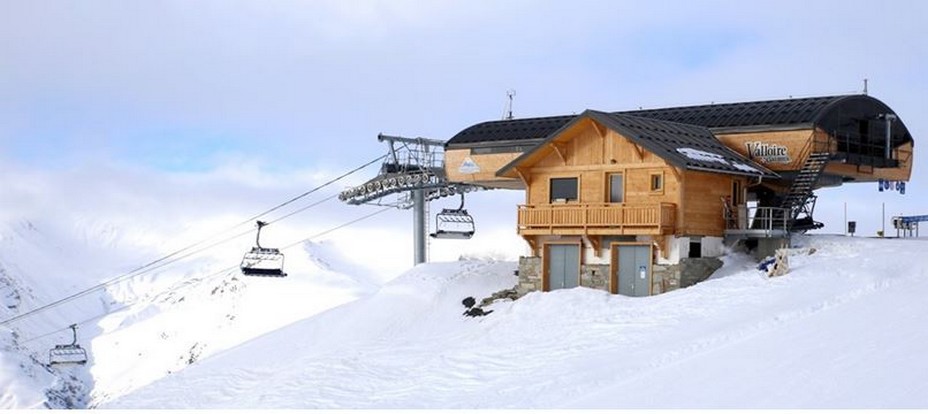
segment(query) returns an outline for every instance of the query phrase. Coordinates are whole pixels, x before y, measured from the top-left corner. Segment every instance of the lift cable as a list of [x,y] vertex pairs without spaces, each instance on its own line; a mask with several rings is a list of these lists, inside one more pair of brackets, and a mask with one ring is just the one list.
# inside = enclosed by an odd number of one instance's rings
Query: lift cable
[[[281,249],[288,249],[351,225],[383,213],[394,208],[386,207],[370,213],[308,237],[287,245]],[[78,325],[82,325],[107,316],[114,313],[127,309],[139,303],[141,301],[135,301],[127,303],[98,315],[89,318],[76,323]],[[29,339],[16,341],[16,343],[21,344],[29,343],[61,332],[70,329],[70,325],[67,327],[55,330]],[[222,269],[201,278],[206,279],[214,277],[224,273],[232,271],[238,268],[237,265]],[[39,309],[37,309],[29,312],[35,312]],[[4,324],[10,321],[3,321]],[[275,221],[283,219],[281,218]]]
[[[22,319],[84,296],[90,293],[158,269],[216,246],[251,233],[251,230],[239,233],[186,254],[181,254],[218,236],[226,233],[242,225],[279,209],[311,194],[375,163],[383,159],[388,155],[384,154],[370,161],[297,196],[292,198],[225,230],[207,238],[177,250],[116,277],[112,278],[60,299],[5,320],[0,321],[0,325],[5,325]],[[318,205],[335,197],[331,196],[321,201],[302,208],[275,220],[269,223],[274,223]]]

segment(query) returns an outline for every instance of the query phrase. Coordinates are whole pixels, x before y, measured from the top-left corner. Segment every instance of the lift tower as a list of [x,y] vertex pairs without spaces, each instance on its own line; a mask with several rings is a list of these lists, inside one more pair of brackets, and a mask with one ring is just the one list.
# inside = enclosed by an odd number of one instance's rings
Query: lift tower
[[484,189],[475,185],[451,182],[447,178],[444,167],[444,142],[420,137],[414,138],[378,134],[378,141],[388,143],[388,152],[378,175],[363,184],[346,189],[339,194],[339,200],[350,205],[358,205],[369,204],[391,206],[396,208],[413,210],[414,264],[426,262],[426,239],[427,235],[426,212],[427,203],[438,198]]

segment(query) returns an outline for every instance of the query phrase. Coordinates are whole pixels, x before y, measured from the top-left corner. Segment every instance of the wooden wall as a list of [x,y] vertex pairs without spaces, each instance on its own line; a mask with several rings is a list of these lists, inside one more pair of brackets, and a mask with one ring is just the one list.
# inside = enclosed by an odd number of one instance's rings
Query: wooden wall
[[[804,129],[800,130],[761,132],[727,134],[715,133],[722,143],[742,155],[774,171],[795,171],[800,169],[807,156],[802,153],[813,137],[813,129]],[[777,161],[771,162],[765,162],[761,159],[750,156],[747,143],[760,142],[777,145],[786,146],[790,162],[785,163]]]
[[678,235],[689,235],[722,236],[725,229],[722,197],[732,196],[732,185],[734,181],[741,181],[742,198],[748,181],[742,177],[693,171],[685,171],[682,204],[678,209],[686,220],[682,225],[678,226]]
[[[497,177],[495,172],[522,154],[521,152],[490,154],[471,154],[470,149],[453,149],[445,151],[445,171],[450,181],[477,184],[495,188],[520,189],[524,188],[522,181],[516,178]],[[477,164],[480,172],[469,174],[460,172],[461,165],[468,157]]]
[[[549,184],[551,178],[578,177],[580,203],[608,203],[609,174],[619,173],[623,174],[624,194],[624,204],[653,204],[663,202],[679,204],[681,188],[680,172],[661,158],[634,144],[614,131],[607,130],[589,121],[579,123],[556,139],[553,145],[530,167],[525,172],[530,180],[526,195],[526,204],[546,204],[550,203]],[[650,189],[651,174],[663,174],[663,190],[654,192]],[[677,224],[682,219],[678,210]]]
[[[814,137],[823,142],[828,138],[827,133],[821,130],[804,129],[800,130],[741,133],[734,133],[730,134],[716,133],[717,137],[728,147],[776,172],[800,170],[809,153],[809,146]],[[912,143],[908,143],[894,149],[894,158],[901,162],[898,168],[873,168],[832,161],[826,167],[826,173],[847,177],[859,182],[874,182],[880,179],[899,181],[906,181],[910,179],[914,156]],[[749,155],[747,142],[761,142],[785,146],[791,161],[787,163],[777,162],[766,162],[760,158]],[[836,151],[834,144],[830,150]]]

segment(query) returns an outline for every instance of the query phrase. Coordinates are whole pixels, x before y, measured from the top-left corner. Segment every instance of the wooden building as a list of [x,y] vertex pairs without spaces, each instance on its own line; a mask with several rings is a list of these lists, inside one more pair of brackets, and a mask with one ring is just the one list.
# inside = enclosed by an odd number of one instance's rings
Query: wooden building
[[520,263],[521,290],[548,290],[583,285],[632,296],[645,296],[687,286],[705,278],[717,267],[726,241],[749,239],[757,244],[773,246],[791,233],[821,227],[812,217],[817,187],[883,180],[908,181],[912,166],[914,141],[903,123],[885,104],[865,94],[607,113],[589,110],[579,115],[484,122],[465,129],[445,144],[445,168],[449,180],[495,188],[525,189],[526,203],[518,207],[518,230],[533,252]]

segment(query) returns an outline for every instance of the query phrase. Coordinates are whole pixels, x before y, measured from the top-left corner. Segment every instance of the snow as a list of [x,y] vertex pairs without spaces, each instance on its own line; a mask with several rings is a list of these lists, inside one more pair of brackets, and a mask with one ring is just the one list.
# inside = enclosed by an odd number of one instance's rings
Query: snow
[[688,158],[698,161],[710,162],[721,163],[719,164],[730,165],[723,156],[713,153],[691,148],[677,148],[677,152],[681,153]]
[[753,173],[759,173],[759,170],[748,165],[740,163],[736,161],[729,161],[724,156],[717,154],[692,148],[678,148],[675,150],[688,158],[697,161],[717,163],[725,165],[729,165],[738,170]]
[[375,294],[299,322],[217,355],[107,404],[105,408],[728,408],[915,408],[928,406],[928,360],[921,351],[928,343],[928,303],[920,299],[928,293],[923,240],[873,240],[817,236],[803,241],[816,251],[799,250],[791,257],[792,273],[769,280],[752,268],[753,262],[740,255],[726,256],[726,266],[713,278],[696,286],[649,298],[628,298],[583,288],[528,295],[514,302],[497,302],[487,317],[474,319],[461,316],[460,299],[471,295],[481,297],[514,283],[513,263],[467,261],[420,266],[393,281]]
[[[362,253],[343,251],[329,242],[311,243],[287,256],[288,278],[249,278],[225,269],[242,251],[205,256],[137,278],[71,304],[0,329],[0,409],[52,407],[159,408],[923,408],[928,406],[928,360],[923,351],[928,345],[928,274],[925,239],[870,239],[812,235],[798,239],[799,247],[791,252],[791,273],[769,280],[754,268],[756,261],[735,252],[722,257],[726,265],[704,283],[648,298],[630,298],[584,288],[532,293],[516,301],[499,301],[484,308],[494,312],[482,318],[463,317],[462,299],[471,295],[479,300],[516,283],[515,263],[474,255],[460,261],[420,265],[397,277],[368,267]],[[67,230],[45,224],[20,222],[0,227],[0,316],[6,318],[130,267],[145,251],[125,230],[92,222]],[[79,319],[88,319],[107,312],[106,316],[81,325],[80,342],[91,354],[90,365],[49,369],[44,364],[48,347],[69,339],[69,332],[40,336]]]

